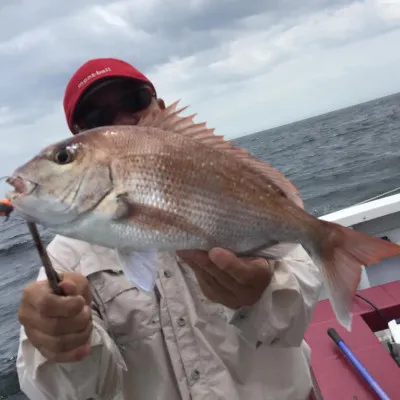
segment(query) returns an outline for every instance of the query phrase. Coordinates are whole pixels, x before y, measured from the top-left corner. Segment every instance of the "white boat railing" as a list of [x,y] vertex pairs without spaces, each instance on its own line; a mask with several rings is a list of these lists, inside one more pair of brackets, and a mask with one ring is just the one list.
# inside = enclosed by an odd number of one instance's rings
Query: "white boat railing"
[[371,198],[365,200],[359,203],[354,204],[353,206],[354,206],[367,203],[371,201],[376,200],[381,198],[386,197],[390,194],[394,193],[398,191],[400,191],[400,187],[399,187],[392,189],[388,191],[375,196]]

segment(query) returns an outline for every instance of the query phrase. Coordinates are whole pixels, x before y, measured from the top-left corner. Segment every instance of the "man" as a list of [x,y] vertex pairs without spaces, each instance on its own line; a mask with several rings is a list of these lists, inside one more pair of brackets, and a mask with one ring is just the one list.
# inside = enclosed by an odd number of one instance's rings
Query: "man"
[[[254,400],[302,400],[308,397],[311,387],[309,368],[309,348],[302,339],[320,292],[319,272],[301,246],[284,259],[268,263],[262,259],[241,259],[222,249],[214,249],[210,252],[189,251],[159,256],[159,272],[154,292],[147,295],[125,279],[114,251],[57,235],[48,248],[54,266],[63,275],[61,285],[67,296],[59,297],[52,294],[41,269],[38,281],[27,286],[23,293],[19,314],[22,327],[17,366],[21,388],[32,399],[84,400],[93,399],[111,400],[120,393],[124,399],[151,400],[205,399]],[[123,61],[109,58],[90,60],[78,69],[65,90],[64,107],[68,125],[73,134],[101,125],[134,124],[151,109],[166,106],[157,96],[154,86],[141,72]]]

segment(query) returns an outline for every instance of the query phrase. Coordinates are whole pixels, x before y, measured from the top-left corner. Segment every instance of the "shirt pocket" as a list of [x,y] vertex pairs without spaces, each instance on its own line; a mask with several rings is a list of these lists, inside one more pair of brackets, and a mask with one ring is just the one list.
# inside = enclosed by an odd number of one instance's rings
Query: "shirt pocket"
[[93,260],[95,253],[91,254],[90,257],[81,259],[82,266],[81,269],[89,280],[91,284],[94,302],[103,321],[111,337],[115,340],[118,345],[143,339],[152,335],[161,330],[159,314],[158,300],[154,291],[149,293],[143,291],[125,278],[123,271],[113,253],[102,253],[100,258],[97,253],[97,260]]

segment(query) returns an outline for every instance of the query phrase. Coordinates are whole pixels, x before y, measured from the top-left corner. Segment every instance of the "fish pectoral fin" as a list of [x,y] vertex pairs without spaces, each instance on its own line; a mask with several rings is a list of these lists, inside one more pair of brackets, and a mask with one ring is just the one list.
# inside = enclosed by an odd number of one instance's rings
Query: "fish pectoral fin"
[[119,250],[117,252],[118,257],[123,269],[126,279],[143,290],[150,291],[154,288],[158,270],[158,252],[154,251],[143,252],[139,252],[127,250]]
[[133,215],[134,210],[134,206],[129,200],[129,193],[125,192],[117,195],[116,198],[117,205],[113,218],[114,221],[123,220],[128,218]]

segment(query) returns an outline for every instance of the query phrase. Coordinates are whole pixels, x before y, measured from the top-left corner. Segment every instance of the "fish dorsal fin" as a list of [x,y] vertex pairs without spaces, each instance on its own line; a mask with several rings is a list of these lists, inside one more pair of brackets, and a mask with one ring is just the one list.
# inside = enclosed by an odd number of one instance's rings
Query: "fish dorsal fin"
[[199,123],[194,123],[193,118],[197,115],[194,114],[184,117],[178,115],[189,107],[187,106],[177,109],[178,100],[162,110],[154,110],[138,121],[137,126],[152,127],[170,131],[190,138],[210,147],[231,154],[238,159],[242,161],[245,166],[257,171],[272,182],[285,193],[288,198],[300,207],[304,209],[304,204],[299,195],[297,188],[281,173],[270,165],[257,159],[244,149],[238,147],[234,147],[231,141],[225,140],[223,136],[218,136],[214,134],[214,129],[207,128],[205,122]]

